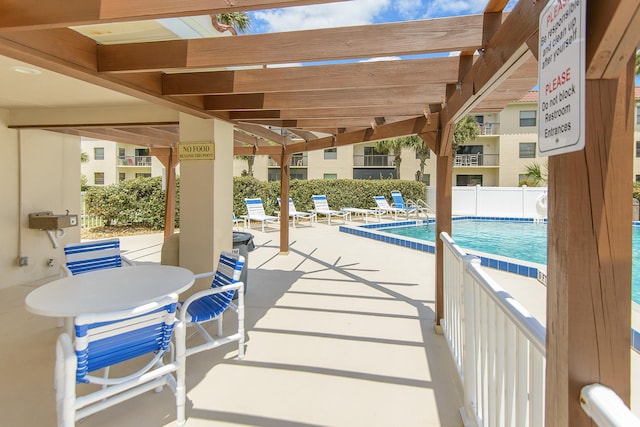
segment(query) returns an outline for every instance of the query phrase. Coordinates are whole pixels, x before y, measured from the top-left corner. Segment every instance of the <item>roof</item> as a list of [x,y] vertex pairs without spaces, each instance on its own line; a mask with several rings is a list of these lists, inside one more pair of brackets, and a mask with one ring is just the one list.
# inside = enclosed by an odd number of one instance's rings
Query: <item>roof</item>
[[[537,82],[537,63],[531,52],[520,49],[537,32],[537,20],[520,1],[509,15],[501,12],[508,2],[489,0],[484,14],[360,26],[222,37],[209,31],[195,38],[168,37],[159,33],[155,21],[167,18],[183,19],[239,10],[232,2],[215,2],[215,8],[205,1],[184,2],[149,0],[139,0],[134,9],[119,0],[102,0],[99,7],[74,8],[64,0],[50,0],[46,9],[36,0],[27,0],[8,4],[0,17],[0,55],[115,91],[158,106],[204,118],[216,118],[235,124],[235,154],[282,152],[282,146],[295,152],[407,135],[433,133],[471,112],[499,111],[509,103],[521,99]],[[106,118],[104,123],[83,124],[61,121],[40,128],[155,147],[176,147],[178,142],[177,121],[115,123]],[[328,0],[254,0],[243,2],[243,11],[324,3]],[[369,61],[381,57],[405,58],[397,61]],[[27,123],[22,126],[37,126],[43,123]],[[282,68],[281,64],[304,64]],[[68,10],[60,15],[55,10]]]

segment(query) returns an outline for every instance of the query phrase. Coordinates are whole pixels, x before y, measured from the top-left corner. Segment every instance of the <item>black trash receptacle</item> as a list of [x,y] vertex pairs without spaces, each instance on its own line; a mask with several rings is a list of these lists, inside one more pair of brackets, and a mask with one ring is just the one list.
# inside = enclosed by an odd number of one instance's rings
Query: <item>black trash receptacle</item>
[[237,232],[233,231],[233,251],[238,253],[245,258],[245,263],[240,277],[240,281],[244,282],[244,288],[246,294],[248,286],[247,280],[248,266],[248,252],[253,251],[255,247],[253,240],[253,235],[249,233],[243,232]]

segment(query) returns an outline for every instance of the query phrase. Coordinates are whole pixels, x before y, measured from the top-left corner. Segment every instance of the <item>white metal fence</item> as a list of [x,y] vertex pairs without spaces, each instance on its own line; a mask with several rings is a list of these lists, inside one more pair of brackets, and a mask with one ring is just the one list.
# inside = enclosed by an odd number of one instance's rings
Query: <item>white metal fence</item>
[[101,218],[97,216],[87,214],[86,209],[86,192],[82,191],[81,194],[81,213],[80,220],[82,228],[90,228],[102,226],[103,222]]

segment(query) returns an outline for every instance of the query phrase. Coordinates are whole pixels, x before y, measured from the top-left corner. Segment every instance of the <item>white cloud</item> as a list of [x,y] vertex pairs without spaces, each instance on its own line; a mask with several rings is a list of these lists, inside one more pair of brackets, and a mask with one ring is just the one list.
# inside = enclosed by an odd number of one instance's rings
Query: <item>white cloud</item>
[[429,18],[447,16],[454,16],[461,15],[482,13],[487,4],[487,0],[431,0],[426,9],[425,18]]
[[309,6],[260,11],[254,12],[252,16],[252,23],[255,28],[265,32],[276,32],[323,28],[342,27],[347,26],[364,25],[372,23],[377,16],[381,16],[390,5],[392,0],[354,0],[352,1]]
[[426,6],[424,4],[425,2],[421,0],[397,0],[393,2],[393,9],[396,11],[400,18],[407,20],[412,20],[419,19],[423,17]]

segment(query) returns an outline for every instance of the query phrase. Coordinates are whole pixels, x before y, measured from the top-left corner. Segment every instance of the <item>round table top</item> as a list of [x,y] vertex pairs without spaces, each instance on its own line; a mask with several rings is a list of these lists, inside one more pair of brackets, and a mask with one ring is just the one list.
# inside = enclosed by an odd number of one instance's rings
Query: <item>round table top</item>
[[194,282],[194,275],[190,270],[180,267],[161,265],[143,265],[138,266],[104,269],[62,278],[48,283],[37,288],[27,295],[25,302],[27,310],[38,315],[61,317],[73,317],[82,314],[109,312],[127,309],[151,302],[163,296],[173,293],[180,293],[188,289]]

